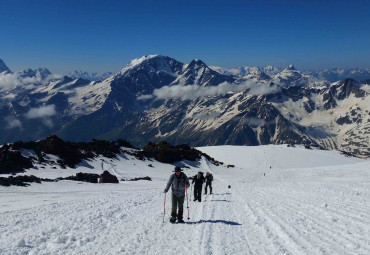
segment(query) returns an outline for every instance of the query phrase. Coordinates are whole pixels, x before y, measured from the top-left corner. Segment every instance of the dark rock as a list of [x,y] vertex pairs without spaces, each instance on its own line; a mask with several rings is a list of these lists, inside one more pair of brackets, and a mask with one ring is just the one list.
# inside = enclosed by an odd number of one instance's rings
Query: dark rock
[[234,165],[227,165],[227,168],[234,168],[236,166]]
[[100,175],[99,183],[119,183],[119,182],[116,176],[115,176],[111,174],[107,171],[104,171],[103,174]]
[[213,163],[218,165],[222,163],[215,160],[206,154],[199,151],[185,144],[176,146],[173,146],[166,142],[150,143],[144,147],[143,151],[139,151],[135,154],[140,158],[153,158],[160,162],[165,163],[173,163],[184,160],[195,161],[200,160],[202,156],[203,156]]
[[101,177],[97,174],[85,173],[80,172],[75,175],[77,176],[71,176],[63,178],[57,178],[57,180],[69,180],[78,181],[94,183],[98,183],[98,178]]
[[350,116],[343,116],[345,117],[341,117],[336,120],[336,122],[340,125],[347,124],[351,124],[352,122],[349,117]]
[[0,174],[3,173],[7,173],[18,172],[33,167],[32,161],[29,159],[23,156],[22,155],[20,151],[15,151],[10,149],[9,145],[4,146],[0,148]]
[[152,181],[152,179],[148,176],[144,177],[140,177],[132,179],[126,179],[128,180],[122,179],[120,180],[122,181],[132,181],[145,180]]
[[39,178],[35,176],[31,175],[32,176],[23,175],[25,176],[11,176],[7,178],[3,177],[0,177],[0,186],[21,186],[25,187],[31,185],[27,183],[41,183],[41,181],[50,182],[56,181],[55,180],[43,178]]
[[309,113],[313,112],[314,109],[315,111],[315,105],[314,101],[310,100],[308,101],[307,101],[303,103],[305,110]]

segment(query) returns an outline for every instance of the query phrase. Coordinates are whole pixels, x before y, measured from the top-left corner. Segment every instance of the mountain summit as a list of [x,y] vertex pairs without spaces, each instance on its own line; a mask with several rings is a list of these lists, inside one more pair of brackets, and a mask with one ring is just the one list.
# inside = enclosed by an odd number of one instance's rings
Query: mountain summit
[[285,69],[286,70],[292,71],[296,71],[296,69],[293,64],[288,65]]
[[0,59],[0,73],[5,72],[10,72],[8,73],[12,72],[10,70],[3,61],[4,60]]

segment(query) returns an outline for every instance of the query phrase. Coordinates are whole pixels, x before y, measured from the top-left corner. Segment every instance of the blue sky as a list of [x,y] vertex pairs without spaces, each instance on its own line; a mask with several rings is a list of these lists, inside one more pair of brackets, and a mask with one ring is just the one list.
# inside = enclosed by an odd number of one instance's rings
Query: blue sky
[[271,0],[207,1],[175,1],[138,1],[51,0],[45,1],[11,0],[0,0],[0,58],[14,71],[30,68],[45,67],[56,73],[63,73],[75,70],[81,70],[102,72],[109,71],[120,71],[131,59],[151,54],[159,54],[169,56],[186,63],[195,58],[201,59],[209,65],[223,66],[228,68],[240,66],[261,66],[272,65],[282,67],[292,63],[299,69],[305,70],[332,67],[348,68],[353,67],[370,68],[370,1],[276,1]]

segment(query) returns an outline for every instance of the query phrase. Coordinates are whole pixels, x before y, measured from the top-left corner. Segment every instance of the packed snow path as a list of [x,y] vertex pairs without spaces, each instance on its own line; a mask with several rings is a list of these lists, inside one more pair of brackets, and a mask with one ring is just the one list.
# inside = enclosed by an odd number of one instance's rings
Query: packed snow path
[[192,202],[193,197],[189,189],[190,220],[187,220],[186,200],[184,215],[185,224],[169,224],[171,206],[170,193],[167,194],[165,223],[162,223],[164,195],[163,190],[169,176],[169,171],[160,173],[150,182],[129,182],[118,184],[91,184],[66,181],[55,183],[34,184],[27,188],[12,187],[8,188],[1,187],[0,242],[0,254],[370,254],[370,181],[369,162],[304,169],[266,169],[265,163],[256,169],[216,167],[203,160],[198,168],[187,170],[189,177],[200,170],[214,172],[214,195],[202,195],[202,202]]

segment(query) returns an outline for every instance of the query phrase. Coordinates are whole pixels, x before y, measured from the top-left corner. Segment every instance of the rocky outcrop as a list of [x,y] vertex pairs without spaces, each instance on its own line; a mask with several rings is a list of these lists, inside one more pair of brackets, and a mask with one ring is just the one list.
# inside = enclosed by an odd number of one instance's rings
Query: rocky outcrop
[[[83,160],[93,158],[99,155],[110,158],[115,157],[120,151],[120,147],[134,148],[131,144],[121,139],[108,142],[110,141],[98,140],[94,139],[86,143],[82,142],[78,143],[74,142],[67,142],[54,135],[42,140],[35,142],[25,142],[19,141],[6,147],[2,147],[0,151],[0,172],[4,167],[4,169],[16,159],[18,165],[13,167],[8,167],[10,172],[15,172],[17,169],[20,170],[32,167],[32,161],[28,158],[22,156],[19,151],[23,149],[33,150],[37,156],[38,163],[45,162],[44,154],[51,154],[59,157],[58,163],[62,168],[68,167],[73,168]],[[1,156],[2,151],[6,151],[8,147],[13,151],[7,153],[8,156],[3,156],[3,167],[1,167]]]
[[78,181],[94,183],[98,183],[98,178],[101,176],[97,174],[85,173],[80,172],[75,175],[76,176],[71,176],[63,178],[59,178],[56,180],[67,180]]
[[116,176],[115,176],[111,174],[107,171],[104,171],[100,176],[98,180],[99,183],[119,183],[119,182]]
[[22,155],[20,151],[11,150],[13,149],[8,145],[5,145],[0,148],[0,174],[3,173],[12,173],[21,171],[25,169],[33,167],[32,160],[23,156]]
[[52,182],[56,180],[41,178],[39,178],[33,175],[28,176],[26,175],[23,176],[11,176],[6,178],[4,177],[0,177],[0,186],[21,186],[25,187],[31,185],[28,183],[41,183],[41,181],[50,182]]
[[199,151],[185,144],[176,146],[173,146],[166,142],[153,143],[151,142],[146,145],[142,151],[138,151],[136,155],[140,158],[146,157],[147,158],[153,158],[160,162],[165,163],[173,163],[184,160],[195,161],[200,160],[202,156],[203,156],[216,165],[223,164],[217,161],[206,154]]

